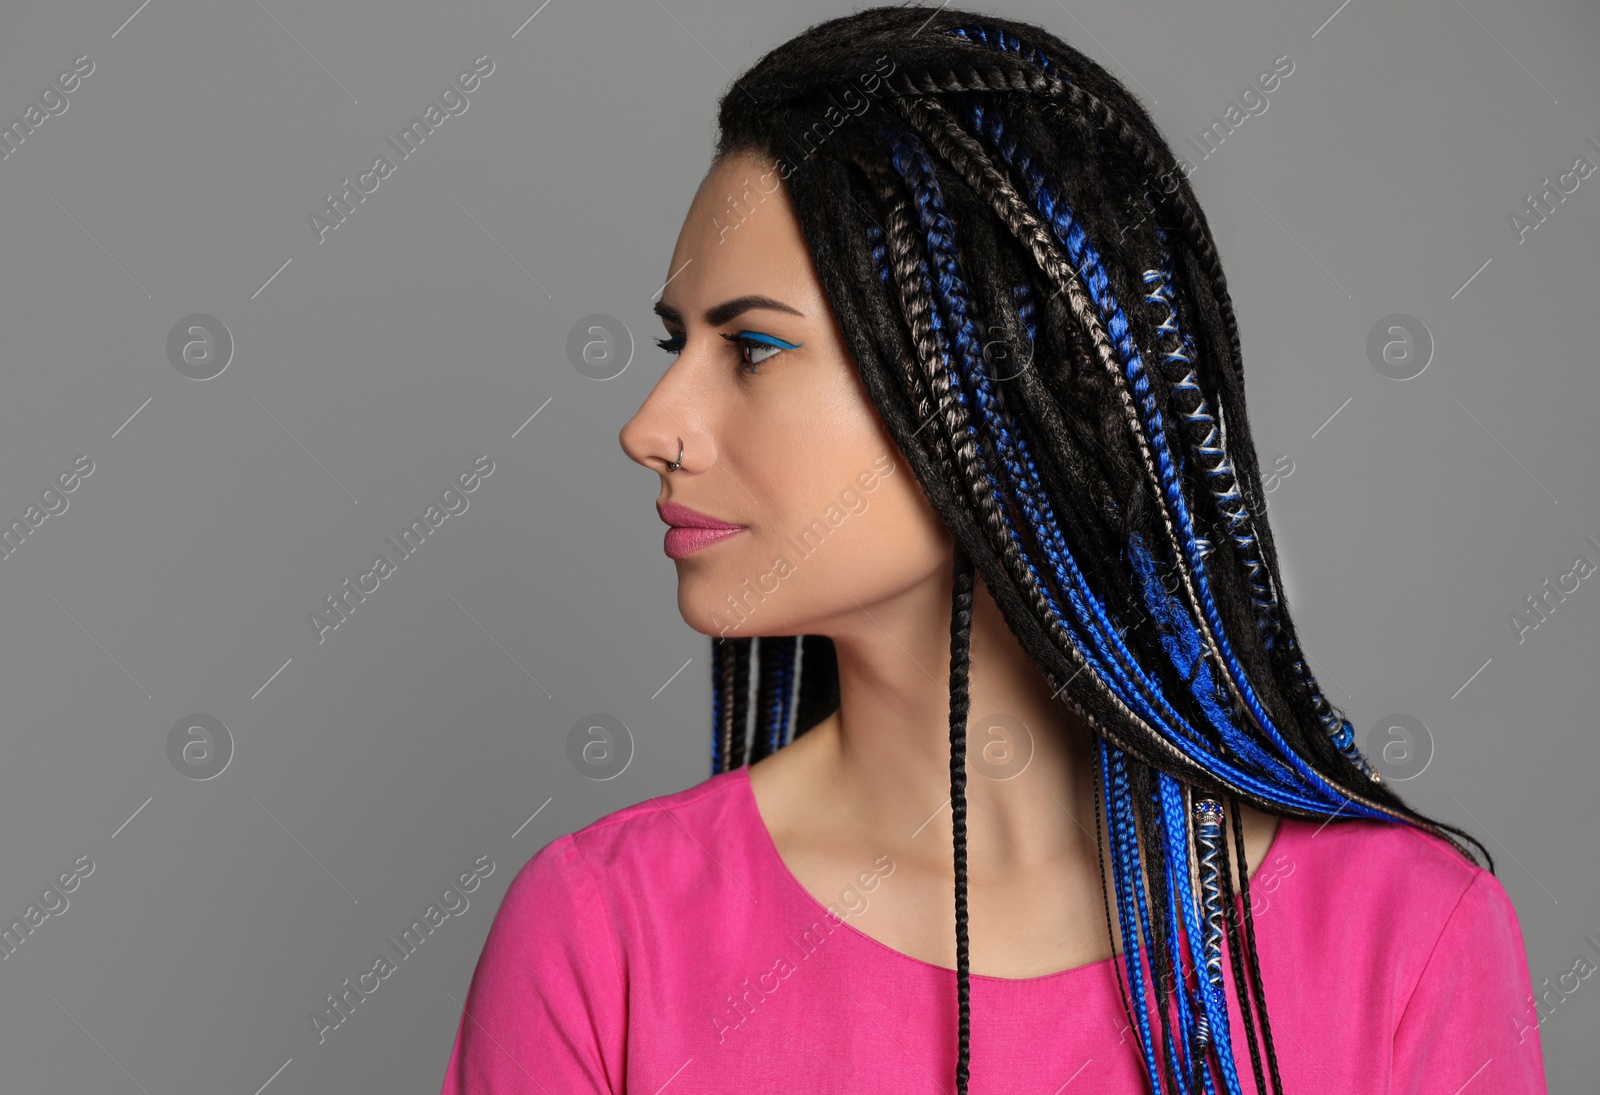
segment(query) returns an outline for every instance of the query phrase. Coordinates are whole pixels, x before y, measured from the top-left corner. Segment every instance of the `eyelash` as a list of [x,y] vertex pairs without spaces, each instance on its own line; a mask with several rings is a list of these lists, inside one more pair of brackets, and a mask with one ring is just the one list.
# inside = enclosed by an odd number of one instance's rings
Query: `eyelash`
[[[777,345],[762,338],[751,337],[748,333],[743,332],[736,334],[721,333],[722,337],[740,348],[741,360],[740,372],[744,375],[758,375],[759,366],[785,350],[797,348],[804,344]],[[684,342],[683,336],[675,335],[670,337],[656,340],[656,346],[674,355],[682,350]],[[761,362],[747,362],[743,360],[743,350],[756,348],[776,351]]]

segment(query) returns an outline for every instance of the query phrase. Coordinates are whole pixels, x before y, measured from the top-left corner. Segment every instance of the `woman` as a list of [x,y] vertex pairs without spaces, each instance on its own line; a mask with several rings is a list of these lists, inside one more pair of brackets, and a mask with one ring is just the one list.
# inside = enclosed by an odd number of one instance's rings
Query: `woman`
[[718,156],[689,208],[657,307],[674,361],[620,436],[628,456],[658,473],[683,618],[713,639],[713,777],[695,787],[616,812],[541,849],[511,883],[474,972],[444,1092],[1201,1092],[1544,1092],[1543,1070],[1519,925],[1503,887],[1466,851],[1473,838],[1408,808],[1367,763],[1309,671],[1286,607],[1243,398],[1239,334],[1212,237],[1174,156],[1140,105],[1103,69],[1039,27],[944,7],[870,8],[811,28],[754,64],[720,101]]

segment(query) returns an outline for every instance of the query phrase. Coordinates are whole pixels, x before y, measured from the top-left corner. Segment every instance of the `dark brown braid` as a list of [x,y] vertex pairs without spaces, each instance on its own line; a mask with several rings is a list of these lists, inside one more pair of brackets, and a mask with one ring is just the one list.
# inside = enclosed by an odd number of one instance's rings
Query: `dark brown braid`
[[966,753],[969,698],[969,664],[974,575],[971,563],[958,547],[955,552],[952,615],[950,635],[950,691],[949,710],[951,799],[954,855],[959,1044],[957,1070],[957,1095],[964,1095],[968,1087],[970,1050],[970,962],[968,936]]

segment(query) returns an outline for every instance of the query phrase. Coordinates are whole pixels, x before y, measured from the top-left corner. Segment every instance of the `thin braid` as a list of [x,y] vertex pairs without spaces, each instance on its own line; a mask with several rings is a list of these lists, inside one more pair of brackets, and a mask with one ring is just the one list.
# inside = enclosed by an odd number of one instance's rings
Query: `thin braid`
[[742,750],[747,713],[746,708],[749,638],[719,638],[715,640],[714,672],[717,685],[718,715],[714,760],[717,771],[728,771],[743,764]]
[[[1239,926],[1239,914],[1235,910],[1235,893],[1230,872],[1232,859],[1225,833],[1218,843],[1219,873],[1229,958],[1234,978],[1235,992],[1240,1008],[1251,1059],[1256,1092],[1265,1095],[1266,1089],[1258,1034],[1259,1014],[1265,1014],[1260,999],[1251,995],[1249,977],[1245,969]],[[1241,874],[1247,865],[1240,863]]]
[[966,760],[970,640],[973,603],[974,574],[971,562],[958,546],[955,553],[950,648],[950,769],[954,859],[959,1049],[956,1070],[957,1095],[967,1095],[970,1054],[970,965],[968,923]]
[[724,640],[720,637],[712,639],[711,679],[712,736],[711,755],[711,775],[725,771],[725,741],[726,703],[729,691],[728,683],[724,679]]
[[733,701],[727,705],[729,715],[727,729],[727,764],[729,768],[736,768],[746,764],[748,749],[748,725],[751,713],[749,690],[751,675],[750,662],[755,639],[748,637],[741,637],[727,642],[728,656],[730,664],[730,693]]
[[[924,428],[938,415],[944,418],[947,414],[943,397],[948,394],[948,380],[931,367],[939,352],[928,316],[930,306],[926,295],[915,291],[920,279],[919,259],[916,254],[907,200],[901,190],[895,187],[886,171],[875,172],[874,177],[886,224],[884,252],[887,257],[885,269],[913,338],[917,359],[904,362],[906,389],[914,401],[915,415]],[[929,445],[940,468],[949,480],[956,480],[953,456],[944,431],[934,430],[929,435]]]
[[886,81],[891,87],[905,95],[934,94],[944,92],[980,91],[996,92],[1017,91],[1054,97],[1066,94],[1067,86],[1059,79],[1030,67],[1016,66],[990,61],[986,63],[963,63],[939,69],[928,69],[895,73]]
[[1256,941],[1250,895],[1250,885],[1248,875],[1248,863],[1245,851],[1241,808],[1237,800],[1230,800],[1236,854],[1239,866],[1240,892],[1243,902],[1243,917],[1251,977],[1251,985],[1258,1007],[1265,1053],[1270,1068],[1274,1090],[1282,1095],[1283,1087],[1274,1046],[1259,966],[1259,954]]
[[756,637],[757,708],[758,718],[749,761],[753,762],[776,752],[785,743],[796,639],[792,637]]
[[[1113,930],[1108,889],[1105,882],[1106,865],[1102,839],[1109,844],[1109,831],[1103,826],[1101,804],[1103,796],[1107,793],[1100,764],[1093,764],[1093,792],[1095,823],[1095,840],[1103,907],[1106,917],[1107,938],[1113,958],[1113,966],[1129,1029],[1133,1029],[1135,1021],[1121,965],[1114,960],[1116,955],[1116,940]],[[1124,948],[1125,952],[1129,941],[1124,938]]]
[[785,731],[782,744],[790,744],[800,731],[798,724],[801,710],[802,684],[804,677],[805,636],[795,637],[793,646],[794,650],[791,671],[790,689],[785,708]]
[[[1123,943],[1123,964],[1127,972],[1131,995],[1138,1003],[1134,1018],[1146,1071],[1155,1091],[1161,1090],[1156,1078],[1160,1071],[1151,1028],[1161,1017],[1160,1013],[1152,1014],[1145,1001],[1145,978],[1140,958],[1142,941],[1149,941],[1148,922],[1143,893],[1135,888],[1140,882],[1138,844],[1131,830],[1133,815],[1125,756],[1102,738],[1099,744],[1099,758],[1105,791],[1108,840],[1112,850],[1113,876]],[[1153,968],[1155,950],[1151,948]]]

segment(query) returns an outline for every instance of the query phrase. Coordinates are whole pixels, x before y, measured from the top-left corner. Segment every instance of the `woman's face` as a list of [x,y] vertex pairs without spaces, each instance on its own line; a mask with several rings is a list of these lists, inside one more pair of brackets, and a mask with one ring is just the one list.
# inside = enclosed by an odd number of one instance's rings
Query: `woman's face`
[[[726,535],[668,528],[665,547],[678,567],[680,612],[692,628],[709,635],[835,634],[870,621],[861,611],[929,581],[947,580],[954,545],[873,408],[820,284],[785,187],[772,164],[754,156],[733,156],[714,169],[700,186],[682,226],[657,308],[666,331],[665,347],[676,356],[619,437],[627,456],[662,475],[659,503],[672,526],[692,519],[672,511],[679,505],[740,530]],[[682,467],[669,471],[682,439]]]

